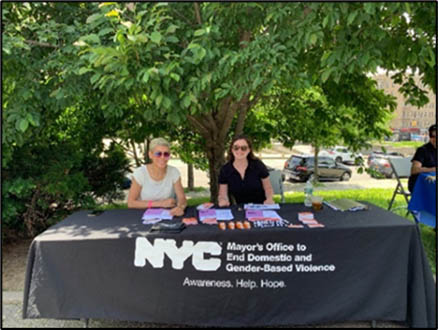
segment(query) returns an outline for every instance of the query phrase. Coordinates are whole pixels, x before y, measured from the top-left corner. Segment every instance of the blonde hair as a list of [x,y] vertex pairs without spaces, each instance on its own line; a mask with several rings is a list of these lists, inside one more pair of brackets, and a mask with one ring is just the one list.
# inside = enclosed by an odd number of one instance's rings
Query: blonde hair
[[153,152],[156,147],[159,146],[164,146],[169,148],[170,150],[170,144],[166,139],[162,138],[155,138],[152,140],[151,141],[149,146],[149,150]]

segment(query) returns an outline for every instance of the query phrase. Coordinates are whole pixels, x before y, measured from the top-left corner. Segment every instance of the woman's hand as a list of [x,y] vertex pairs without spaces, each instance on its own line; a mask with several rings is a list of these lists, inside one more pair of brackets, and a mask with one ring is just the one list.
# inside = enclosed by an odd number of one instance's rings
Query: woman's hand
[[218,206],[221,207],[226,207],[230,206],[230,202],[228,200],[221,198],[218,201]]
[[174,198],[170,198],[160,201],[160,207],[167,208],[174,208],[176,206],[176,202]]
[[181,206],[177,206],[175,207],[170,210],[170,214],[173,216],[182,216],[184,214],[184,210]]
[[268,198],[264,201],[264,204],[275,204],[275,203],[272,198],[272,197]]

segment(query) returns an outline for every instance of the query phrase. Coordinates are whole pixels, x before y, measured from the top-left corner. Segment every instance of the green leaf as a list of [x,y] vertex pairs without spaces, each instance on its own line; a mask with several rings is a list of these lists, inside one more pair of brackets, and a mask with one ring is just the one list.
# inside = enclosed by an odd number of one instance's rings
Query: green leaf
[[105,28],[103,29],[98,32],[98,36],[103,36],[111,32],[113,32],[113,28]]
[[166,31],[168,34],[171,34],[175,32],[176,30],[177,28],[178,30],[178,26],[172,24],[172,25],[169,26]]
[[99,14],[94,14],[88,17],[86,21],[87,24],[89,24],[93,22],[99,18],[102,17],[102,14],[98,13]]
[[148,82],[149,78],[150,77],[148,72],[145,72],[143,76],[142,81],[146,83]]
[[348,15],[347,24],[347,25],[351,25],[352,23],[355,19],[358,13],[358,11],[354,11],[352,12]]
[[329,17],[330,16],[326,15],[323,20],[323,27],[326,27],[328,23]]
[[329,77],[331,73],[334,69],[332,66],[331,68],[328,68],[330,69],[324,71],[321,77],[322,82],[325,82]]
[[161,94],[159,94],[155,100],[156,106],[159,107],[160,107],[161,103],[163,99],[163,95]]
[[99,39],[98,35],[93,33],[93,34],[88,35],[83,38],[86,40],[87,40],[91,41],[95,43],[100,43],[100,39]]
[[19,127],[17,128],[23,132],[25,132],[28,127],[29,123],[26,119],[22,119],[17,123],[19,123]]
[[87,72],[92,71],[92,69],[86,67],[82,67],[79,71],[78,74],[81,75],[85,74]]
[[170,77],[176,81],[179,82],[180,80],[180,76],[178,74],[174,73],[170,73]]
[[170,109],[172,104],[171,100],[167,97],[164,97],[163,100],[163,105],[165,109]]
[[158,31],[157,33],[156,31],[152,33],[150,37],[153,42],[159,44],[162,38],[162,36]]
[[200,36],[204,34],[205,34],[206,31],[203,29],[199,29],[194,32],[194,36]]
[[170,36],[166,38],[166,42],[167,41],[171,43],[176,43],[180,40],[175,36]]
[[188,108],[189,107],[191,102],[190,97],[191,96],[187,95],[183,98],[182,103],[184,107],[184,108]]
[[371,15],[374,15],[375,8],[375,4],[371,3],[364,3],[364,6],[365,12]]
[[100,78],[101,74],[99,73],[95,73],[90,79],[91,84],[95,84],[96,81]]
[[196,48],[200,47],[200,45],[195,43],[190,43],[187,48],[188,49]]

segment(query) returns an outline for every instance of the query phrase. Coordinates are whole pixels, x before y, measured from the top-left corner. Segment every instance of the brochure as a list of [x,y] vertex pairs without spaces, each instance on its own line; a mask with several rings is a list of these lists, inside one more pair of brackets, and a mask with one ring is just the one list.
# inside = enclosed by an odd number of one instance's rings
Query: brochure
[[280,209],[280,208],[279,204],[254,204],[250,203],[248,204],[244,204],[244,209],[247,210],[263,210],[276,209]]
[[202,223],[205,219],[214,219],[224,221],[230,220],[234,219],[233,215],[230,209],[209,209],[205,210],[199,210],[199,218]]
[[212,218],[216,219],[216,213],[215,209],[208,209],[206,210],[200,210],[199,213],[199,219],[201,222],[206,219],[212,219]]
[[246,210],[245,213],[246,218],[251,221],[264,220],[282,220],[282,219],[278,214],[276,211],[262,210]]
[[216,219],[219,220],[230,220],[234,219],[233,215],[230,209],[216,209]]
[[170,210],[161,208],[148,208],[144,213],[142,217],[142,220],[151,220],[155,219],[164,220],[170,220],[174,217],[170,214]]
[[197,206],[197,210],[205,210],[209,209],[214,206],[214,204],[210,202],[205,202],[207,203],[204,203],[200,205]]

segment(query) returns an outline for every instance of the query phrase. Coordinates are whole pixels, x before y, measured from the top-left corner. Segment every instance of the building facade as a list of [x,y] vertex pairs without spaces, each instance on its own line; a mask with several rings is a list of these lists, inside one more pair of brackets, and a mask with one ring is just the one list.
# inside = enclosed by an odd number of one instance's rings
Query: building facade
[[[428,129],[432,124],[436,123],[436,96],[429,88],[425,88],[428,92],[429,103],[420,108],[406,103],[405,99],[398,89],[399,89],[400,85],[394,83],[388,74],[377,74],[372,77],[377,83],[377,87],[384,90],[386,94],[392,95],[396,98],[397,106],[396,110],[394,112],[394,117],[389,125],[393,129],[409,129],[413,128]],[[424,86],[422,85],[418,76],[415,76],[415,80],[418,86],[423,89]]]

